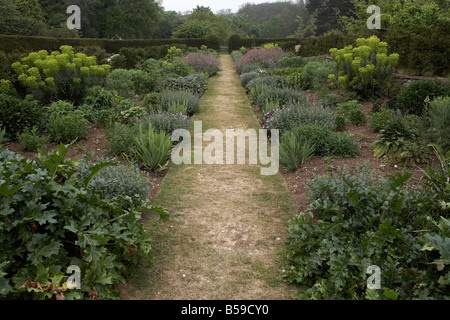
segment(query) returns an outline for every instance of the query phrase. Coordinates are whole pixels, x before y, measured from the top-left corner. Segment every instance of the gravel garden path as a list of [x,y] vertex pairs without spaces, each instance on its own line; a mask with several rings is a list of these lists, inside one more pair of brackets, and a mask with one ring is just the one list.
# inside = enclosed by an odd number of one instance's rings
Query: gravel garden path
[[[182,300],[191,299],[231,300],[236,299],[267,299],[271,300],[290,299],[296,295],[298,289],[283,282],[283,249],[287,234],[286,224],[295,212],[295,206],[284,179],[280,173],[270,176],[261,176],[260,165],[241,164],[229,165],[208,164],[176,165],[172,164],[156,196],[155,204],[164,206],[172,213],[169,221],[163,222],[154,217],[149,218],[146,225],[152,237],[155,254],[153,265],[141,264],[137,275],[133,276],[126,285],[121,285],[122,299]],[[220,55],[221,71],[210,80],[208,90],[202,99],[200,109],[193,120],[202,122],[203,132],[211,128],[217,128],[225,134],[225,129],[261,129],[236,72],[230,55]],[[204,147],[211,143],[204,141]]]

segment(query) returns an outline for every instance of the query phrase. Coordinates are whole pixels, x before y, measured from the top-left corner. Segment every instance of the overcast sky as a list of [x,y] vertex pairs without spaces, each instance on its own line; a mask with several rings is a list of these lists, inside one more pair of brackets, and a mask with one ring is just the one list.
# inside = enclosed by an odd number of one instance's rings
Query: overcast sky
[[190,11],[198,5],[201,6],[210,7],[214,13],[222,9],[230,9],[234,12],[237,12],[240,7],[241,6],[246,3],[252,3],[257,4],[267,2],[277,2],[280,0],[162,0],[162,5],[166,11],[173,11],[180,12]]

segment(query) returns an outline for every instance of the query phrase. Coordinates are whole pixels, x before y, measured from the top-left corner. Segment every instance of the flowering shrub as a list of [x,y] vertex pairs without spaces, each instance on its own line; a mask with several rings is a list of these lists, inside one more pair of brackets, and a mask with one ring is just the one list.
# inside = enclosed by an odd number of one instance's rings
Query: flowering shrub
[[97,65],[95,56],[88,56],[82,53],[78,53],[74,54],[72,47],[68,46],[60,46],[61,52],[55,51],[50,54],[45,50],[30,53],[27,57],[22,58],[20,62],[13,63],[11,67],[18,76],[19,82],[28,89],[30,94],[28,98],[43,99],[52,97],[77,103],[81,100],[85,92],[89,86],[104,84],[105,80],[109,73],[110,69],[110,65]]
[[357,46],[355,49],[351,45],[339,50],[335,48],[330,49],[330,55],[338,64],[338,75],[330,74],[329,77],[332,82],[331,87],[333,88],[337,86],[350,90],[355,91],[365,96],[369,95],[374,96],[376,91],[379,93],[391,86],[390,81],[394,73],[394,68],[397,64],[399,59],[399,55],[395,53],[387,56],[387,42],[382,42],[375,36],[366,39],[362,38],[356,39]]
[[180,59],[185,62],[198,73],[206,72],[209,76],[213,76],[218,72],[219,68],[219,61],[217,58],[210,54],[198,52],[193,52],[185,55]]
[[237,61],[236,66],[238,73],[241,74],[244,67],[248,64],[254,64],[259,66],[263,68],[275,67],[281,58],[288,54],[279,47],[271,47],[268,48],[253,49],[247,52],[242,58]]

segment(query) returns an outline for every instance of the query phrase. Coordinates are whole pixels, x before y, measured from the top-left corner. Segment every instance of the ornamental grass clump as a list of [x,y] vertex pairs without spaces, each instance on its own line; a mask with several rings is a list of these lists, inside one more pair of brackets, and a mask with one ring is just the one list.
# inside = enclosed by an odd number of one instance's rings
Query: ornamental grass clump
[[195,72],[201,73],[203,72],[207,73],[210,77],[216,74],[219,70],[219,60],[214,56],[210,54],[198,52],[192,52],[194,53],[189,53],[183,56],[181,60],[186,62],[188,66],[195,70]]

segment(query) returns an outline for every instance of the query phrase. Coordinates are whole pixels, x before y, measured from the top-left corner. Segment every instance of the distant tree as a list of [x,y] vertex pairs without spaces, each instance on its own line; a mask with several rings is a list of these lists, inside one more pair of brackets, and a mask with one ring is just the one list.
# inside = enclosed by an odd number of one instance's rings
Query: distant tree
[[210,7],[201,6],[197,5],[196,8],[194,8],[190,16],[194,19],[196,19],[196,15],[204,15],[204,14],[212,16],[214,14],[211,9]]
[[352,0],[309,0],[306,4],[306,8],[308,9],[309,13],[313,15],[315,19],[316,25],[316,34],[321,35],[329,31],[342,28],[339,22],[341,16],[352,16],[354,7]]
[[231,34],[231,29],[228,24],[226,18],[222,15],[213,13],[209,7],[197,6],[187,18],[187,21],[178,27],[173,33],[173,37],[178,38],[201,38],[207,35],[212,34],[216,35],[223,44]]
[[39,3],[38,0],[10,0],[14,7],[19,11],[21,15],[31,19],[33,21],[42,23],[45,21],[44,17],[43,12]]
[[28,34],[32,25],[33,20],[28,17],[22,15],[14,5],[8,0],[0,0],[0,34],[20,34],[24,35]]
[[61,24],[66,22],[68,17],[66,13],[67,6],[65,1],[44,0],[38,0],[42,10],[44,19],[49,27],[60,27]]
[[109,6],[105,12],[105,16],[104,18],[106,23],[102,31],[104,37],[111,38],[118,36],[122,38],[151,38],[155,29],[159,13],[158,6],[153,0],[125,0],[117,1],[113,0],[113,4],[108,0],[107,2]]
[[[441,20],[450,20],[450,2],[438,0],[408,0],[404,1],[392,0],[371,0],[370,4],[374,4],[380,7],[381,11],[381,29],[388,30],[395,27],[398,30],[412,30],[416,26],[423,26],[432,25]],[[369,4],[369,0],[352,0],[355,10],[355,15],[348,17],[341,17],[341,21],[347,32],[363,37],[370,35],[371,31],[366,26],[367,19],[369,15],[366,11]]]
[[118,38],[151,38],[156,28],[156,24],[160,13],[158,4],[153,0],[98,0],[94,1],[90,0],[66,0],[66,4],[78,5],[82,11],[81,20],[81,25],[83,37]]
[[213,26],[209,22],[205,21],[195,20],[188,20],[177,28],[173,33],[173,38],[203,38],[210,34],[214,32]]
[[297,18],[301,13],[301,9],[304,8],[304,4],[301,0],[296,3],[290,2],[280,2],[256,4],[248,3],[244,4],[238,11],[237,15],[246,15],[249,22],[255,25],[260,37],[286,37],[294,35],[298,29],[299,24]]
[[250,22],[248,16],[245,14],[230,14],[226,16],[227,22],[231,29],[233,34],[237,34],[242,37],[259,37],[260,31],[258,27],[254,23]]
[[155,31],[153,35],[154,38],[163,39],[167,39],[171,38],[173,34],[177,27],[184,23],[187,19],[187,17],[181,16],[177,12],[173,11],[165,11],[161,10],[159,19],[157,24],[155,27]]
[[298,28],[295,34],[296,37],[301,38],[305,37],[314,36],[316,33],[316,29],[315,20],[313,16],[309,13],[304,4],[302,4],[300,8],[300,13],[297,17]]

